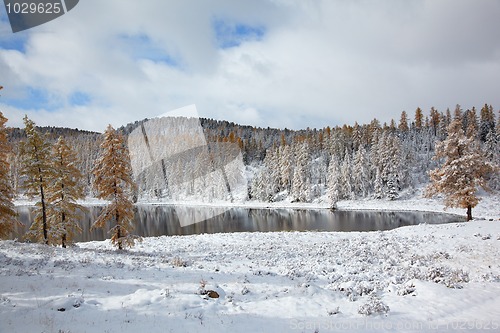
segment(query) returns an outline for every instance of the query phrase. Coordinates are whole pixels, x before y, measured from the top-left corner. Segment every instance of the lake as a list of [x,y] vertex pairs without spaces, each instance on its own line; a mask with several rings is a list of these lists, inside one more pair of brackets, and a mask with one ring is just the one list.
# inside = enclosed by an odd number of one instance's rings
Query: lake
[[[163,205],[137,205],[135,215],[136,228],[134,233],[140,236],[185,235],[208,233],[248,232],[297,231],[343,231],[341,232],[388,230],[403,226],[416,225],[423,223],[436,224],[465,221],[464,217],[449,214],[424,212],[354,211],[332,211],[325,209],[287,209],[275,208],[265,209],[243,208],[231,208],[226,211],[222,208],[177,206]],[[75,236],[75,241],[82,241],[103,240],[109,238],[108,232],[100,229],[90,231],[90,227],[102,210],[101,206],[88,207],[88,212],[81,214],[81,225],[83,232]],[[21,206],[16,208],[23,226],[19,226],[12,237],[21,239],[31,224],[33,217],[33,207]],[[186,225],[186,220],[203,222]]]

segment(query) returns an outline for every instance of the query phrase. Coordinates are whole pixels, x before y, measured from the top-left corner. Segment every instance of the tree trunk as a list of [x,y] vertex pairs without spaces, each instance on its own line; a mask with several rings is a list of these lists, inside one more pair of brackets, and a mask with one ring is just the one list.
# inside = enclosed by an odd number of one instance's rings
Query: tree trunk
[[[48,237],[48,231],[46,210],[46,206],[44,194],[43,183],[43,179],[41,175],[40,178],[40,192],[41,196],[42,214],[42,225],[44,241],[47,246],[49,244]],[[41,172],[41,170],[38,171]]]
[[473,219],[472,214],[472,209],[471,205],[468,205],[467,208],[467,221],[469,221]]
[[122,250],[122,242],[120,238],[121,238],[121,229],[119,225],[117,227],[117,233],[118,245],[118,249],[121,250]]
[[[65,231],[63,235],[62,236],[62,240],[61,238],[62,243],[62,247],[65,248],[66,248],[67,233]],[[66,230],[66,229],[65,224],[65,214],[63,211],[62,216],[62,224],[64,229]]]
[[119,215],[117,211],[115,217],[116,218],[117,226],[117,231],[116,229],[118,244],[118,249],[121,250],[122,250],[121,232],[121,228],[119,222]]

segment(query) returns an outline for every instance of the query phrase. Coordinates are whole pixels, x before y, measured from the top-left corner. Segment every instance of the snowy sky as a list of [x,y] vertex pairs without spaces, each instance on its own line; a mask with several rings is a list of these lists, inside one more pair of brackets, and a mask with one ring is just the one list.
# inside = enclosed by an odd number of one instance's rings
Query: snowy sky
[[442,111],[459,103],[464,109],[489,103],[497,110],[500,106],[500,1],[438,0],[407,1],[261,0],[166,1],[82,0],[74,9],[58,19],[29,30],[12,34],[4,7],[0,7],[0,85],[4,86],[0,99],[0,110],[10,119],[9,126],[20,126],[25,113],[41,125],[65,126],[102,131],[108,123],[118,126],[147,117],[152,117],[189,104],[195,104],[201,116],[266,127],[295,128],[335,126],[356,121],[365,123],[376,117],[383,122],[398,119],[402,109],[412,113],[420,105],[427,113],[432,105]]

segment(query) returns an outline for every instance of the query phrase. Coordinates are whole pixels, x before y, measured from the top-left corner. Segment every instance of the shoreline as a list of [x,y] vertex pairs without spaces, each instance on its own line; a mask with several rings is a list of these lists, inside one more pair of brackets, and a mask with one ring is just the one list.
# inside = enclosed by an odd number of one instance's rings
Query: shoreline
[[[343,200],[337,203],[337,210],[342,211],[382,211],[405,212],[419,212],[440,213],[465,217],[465,209],[455,208],[445,208],[440,199],[429,199],[416,196],[412,198],[395,200],[377,199]],[[255,209],[282,209],[305,210],[330,210],[328,204],[324,201],[309,203],[302,203],[285,201],[277,202],[242,201],[234,202],[219,201],[211,203],[193,200],[180,202],[166,201],[139,201],[133,204],[139,206],[172,206],[189,207],[212,208],[232,208]],[[473,210],[473,214],[474,220],[500,220],[500,199],[492,195],[487,196],[483,196],[481,201]],[[93,198],[89,198],[77,202],[86,207],[93,206],[103,206],[107,204],[106,201]],[[35,206],[35,201],[21,199],[13,201],[16,207],[31,206]]]

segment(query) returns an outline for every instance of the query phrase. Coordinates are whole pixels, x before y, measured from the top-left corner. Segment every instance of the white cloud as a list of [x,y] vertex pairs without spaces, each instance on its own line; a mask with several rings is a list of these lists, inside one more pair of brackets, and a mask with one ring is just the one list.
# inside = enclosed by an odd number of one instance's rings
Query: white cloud
[[[427,110],[434,105],[441,111],[458,103],[465,108],[490,103],[499,108],[500,98],[496,90],[500,83],[500,44],[496,35],[500,28],[500,2],[440,1],[266,1],[238,2],[227,0],[209,2],[187,1],[161,1],[135,2],[86,0],[59,19],[20,34],[27,36],[26,52],[0,49],[0,67],[3,89],[0,107],[14,125],[20,125],[25,112],[41,125],[66,126],[102,130],[108,122],[116,126],[145,117],[151,117],[185,105],[196,104],[200,115],[252,125],[295,128],[333,126],[356,121],[364,123],[376,117],[383,121],[398,118],[402,109],[412,113],[418,105]],[[264,28],[265,34],[256,40],[251,39],[231,48],[219,49],[213,27],[214,19]],[[47,90],[60,106],[55,110],[18,110],[9,102],[22,97],[26,87]],[[156,51],[164,52],[176,65],[148,59],[147,52],[134,52],[124,36],[145,36]],[[88,104],[72,106],[69,98],[76,92],[89,96]],[[10,34],[1,25],[0,34]]]

